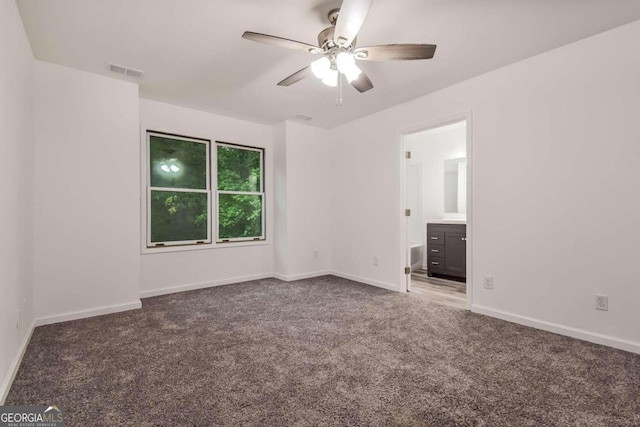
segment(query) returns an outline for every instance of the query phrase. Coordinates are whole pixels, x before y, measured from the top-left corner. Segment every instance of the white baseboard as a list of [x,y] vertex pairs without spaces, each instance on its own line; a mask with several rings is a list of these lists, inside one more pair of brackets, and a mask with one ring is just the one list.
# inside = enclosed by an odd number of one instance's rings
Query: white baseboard
[[297,274],[293,275],[285,275],[277,273],[272,273],[272,277],[288,282],[292,281],[318,277],[331,274],[333,273],[329,271],[324,270],[322,271],[318,271],[314,272]]
[[36,325],[34,320],[31,324],[29,329],[25,335],[18,349],[18,351],[8,370],[7,375],[0,387],[0,405],[4,405],[8,394],[22,361],[24,355]]
[[326,274],[330,274],[339,277],[362,283],[378,287],[397,292],[401,292],[395,284],[378,281],[350,274],[333,271],[331,271]]
[[578,339],[615,348],[635,353],[640,354],[640,342],[636,342],[596,333],[580,329],[518,315],[478,305],[472,304],[471,311],[477,313],[519,324]]
[[175,286],[153,290],[143,291],[139,294],[141,298],[146,298],[163,295],[187,291],[201,289],[218,286],[237,283],[274,277],[274,273],[263,273],[254,275],[237,277],[206,282],[195,283]]
[[142,305],[140,299],[129,303],[106,306],[85,310],[60,314],[60,315],[49,316],[35,319],[35,326],[39,326],[87,318],[91,317],[137,309],[141,309]]

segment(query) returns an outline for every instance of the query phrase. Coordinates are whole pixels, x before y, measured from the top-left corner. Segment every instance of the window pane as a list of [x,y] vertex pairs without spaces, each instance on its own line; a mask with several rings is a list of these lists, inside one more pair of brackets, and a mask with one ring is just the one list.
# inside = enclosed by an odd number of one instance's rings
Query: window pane
[[262,237],[262,196],[256,195],[219,194],[219,238],[224,239],[237,238],[258,237]]
[[207,193],[200,193],[165,191],[159,191],[151,190],[151,242],[167,242],[176,241],[207,240],[207,234],[208,200]]
[[218,190],[227,191],[261,192],[261,187],[260,152],[257,151],[218,145],[217,150],[218,176]]
[[157,187],[199,189],[206,189],[207,175],[207,144],[165,137],[150,135],[150,186]]

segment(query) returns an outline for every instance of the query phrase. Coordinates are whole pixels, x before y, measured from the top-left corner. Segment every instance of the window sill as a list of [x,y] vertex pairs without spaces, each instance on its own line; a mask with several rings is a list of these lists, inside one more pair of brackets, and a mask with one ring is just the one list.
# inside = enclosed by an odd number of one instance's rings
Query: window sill
[[178,252],[204,250],[213,250],[225,248],[233,248],[253,246],[264,246],[272,244],[269,240],[261,240],[259,241],[224,242],[217,243],[215,242],[207,244],[177,246],[147,247],[143,247],[141,251],[142,255],[156,254],[161,253]]

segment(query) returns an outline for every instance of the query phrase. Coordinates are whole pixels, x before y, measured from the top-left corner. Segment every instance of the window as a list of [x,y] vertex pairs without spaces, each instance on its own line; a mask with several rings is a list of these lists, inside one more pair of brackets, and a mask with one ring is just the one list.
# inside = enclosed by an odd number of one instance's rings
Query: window
[[151,131],[147,131],[146,146],[146,207],[146,248],[173,246],[224,244],[234,242],[265,240],[264,149],[219,142],[212,145],[210,140],[180,136]]
[[211,242],[211,233],[209,217],[210,204],[209,141],[149,132],[147,136],[148,169],[147,220],[147,247],[171,245],[202,244]]
[[222,242],[249,240],[261,240],[265,238],[264,229],[264,207],[263,150],[259,149],[223,143],[217,143],[217,237],[217,241]]

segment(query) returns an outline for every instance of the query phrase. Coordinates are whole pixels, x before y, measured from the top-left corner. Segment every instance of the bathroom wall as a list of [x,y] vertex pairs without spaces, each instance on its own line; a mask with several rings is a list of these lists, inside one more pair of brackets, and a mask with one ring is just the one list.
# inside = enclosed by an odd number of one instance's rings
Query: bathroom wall
[[[466,219],[466,213],[444,213],[444,161],[448,159],[466,157],[466,125],[463,121],[455,124],[419,132],[405,136],[405,149],[412,152],[411,158],[406,169],[407,203],[412,212],[409,222],[409,241],[426,244],[426,224],[428,220],[437,219]],[[424,252],[423,265],[426,265],[426,252]]]

